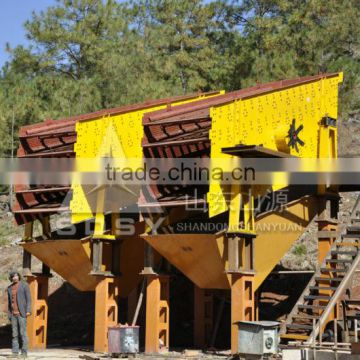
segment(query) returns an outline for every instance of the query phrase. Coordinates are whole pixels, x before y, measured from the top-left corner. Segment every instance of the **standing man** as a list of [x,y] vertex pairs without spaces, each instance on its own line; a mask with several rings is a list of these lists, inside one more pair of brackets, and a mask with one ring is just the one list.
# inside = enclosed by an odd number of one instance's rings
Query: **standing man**
[[31,298],[29,286],[26,282],[20,281],[20,274],[16,271],[12,271],[10,274],[9,279],[11,283],[7,290],[8,292],[8,303],[9,319],[11,320],[12,330],[12,352],[15,356],[19,354],[19,336],[21,339],[21,352],[23,357],[27,357],[28,341],[27,334],[26,319],[31,313]]

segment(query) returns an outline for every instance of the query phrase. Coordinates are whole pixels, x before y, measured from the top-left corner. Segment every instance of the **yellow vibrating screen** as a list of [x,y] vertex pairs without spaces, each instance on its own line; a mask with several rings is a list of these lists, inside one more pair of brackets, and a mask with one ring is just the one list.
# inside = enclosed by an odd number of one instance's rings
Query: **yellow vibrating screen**
[[[274,90],[269,89],[253,95],[249,94],[234,100],[211,107],[210,114],[212,123],[210,132],[212,164],[233,157],[223,152],[224,148],[235,147],[239,144],[246,145],[259,145],[269,150],[302,158],[335,158],[337,154],[337,127],[323,123],[323,118],[336,119],[338,111],[338,86],[344,76],[340,73],[304,79],[293,83],[285,81],[281,88]],[[230,287],[230,279],[226,272],[229,268],[227,237],[223,234],[168,234],[144,236],[146,241],[201,288],[225,289]],[[256,273],[254,280],[255,289],[259,286],[289,248],[299,237],[317,213],[317,202],[315,196],[307,195],[288,203],[285,211],[268,211],[251,219],[252,225],[248,228],[256,234],[254,245],[254,266]],[[141,140],[143,136],[142,118],[145,113],[165,108],[164,105],[86,121],[79,122],[76,129],[78,138],[75,148],[77,158],[97,159],[107,156],[117,158],[138,159],[141,163],[142,155]],[[229,224],[237,222],[239,215],[239,208],[232,209],[231,203],[239,203],[240,195],[240,185],[231,183],[230,187],[212,179],[207,197],[210,218],[229,209]],[[72,221],[77,222],[95,216],[85,194],[85,187],[73,182]],[[301,140],[303,144],[297,148],[288,146],[289,128],[297,129],[301,126]],[[277,173],[272,190],[279,190],[287,185],[286,173]],[[99,167],[94,161],[88,162],[82,171],[98,171]],[[129,200],[121,199],[122,205],[136,202],[138,194],[129,192]],[[263,195],[266,190],[265,186],[252,186],[253,195]],[[193,249],[182,256],[183,249]],[[190,101],[200,100],[202,97],[193,97]],[[253,204],[247,204],[250,209]]]
[[[168,106],[175,106],[219,95],[224,94],[224,91],[220,91],[190,96],[185,99],[174,100],[164,104],[153,106],[144,105],[143,107],[123,113],[106,116],[99,118],[81,121],[76,124],[77,139],[74,150],[76,154],[76,159],[80,159],[79,166],[77,169],[79,177],[82,172],[97,172],[101,169],[105,171],[99,161],[103,157],[111,157],[119,161],[123,158],[128,166],[130,164],[135,168],[141,165],[143,156],[141,143],[143,136],[142,118],[145,113],[154,111],[164,109]],[[96,204],[92,206],[89,202],[91,202],[91,198],[88,194],[86,185],[82,185],[80,180],[75,173],[72,189],[73,196],[70,205],[72,216],[72,222],[75,223],[94,217],[94,211]],[[139,188],[132,188],[131,190],[122,192],[121,206],[137,203],[139,193]],[[90,186],[89,191],[94,188]],[[94,202],[98,201],[95,197]]]
[[[222,149],[240,144],[247,145],[261,145],[265,148],[304,158],[337,158],[337,127],[323,125],[321,120],[326,117],[336,119],[338,114],[338,85],[343,79],[343,72],[314,80],[305,81],[300,84],[285,86],[280,90],[266,92],[260,95],[249,95],[226,104],[210,108],[210,114],[212,121],[212,125],[210,133],[211,145],[211,155],[215,166],[218,160],[224,163],[223,159],[229,159],[230,155],[224,153]],[[228,210],[227,202],[223,193],[220,182],[213,180],[210,185],[208,197],[210,217]],[[288,147],[288,131],[294,121],[295,128],[301,127],[301,139],[304,146]],[[274,190],[286,186],[286,178],[279,173]]]
[[[224,148],[235,147],[240,144],[245,145],[257,145],[285,155],[303,158],[306,167],[305,158],[337,158],[337,130],[334,123],[324,123],[324,119],[336,120],[338,113],[338,85],[342,82],[343,73],[301,79],[283,84],[280,89],[264,91],[260,93],[245,96],[210,108],[212,126],[210,132],[212,165],[223,167],[232,156],[223,152]],[[305,194],[287,202],[284,211],[270,210],[250,219],[244,228],[230,229],[240,233],[248,232],[256,235],[254,242],[254,289],[258,288],[274,267],[304,231],[317,212],[318,203],[316,197],[310,194]],[[229,269],[228,239],[225,233],[215,234],[183,234],[147,235],[143,238],[154,247],[157,251],[201,288],[212,288],[229,289],[231,284],[230,276],[225,272]],[[229,226],[239,224],[241,189],[239,184],[225,185],[218,181],[212,179],[207,197],[210,218],[229,210]],[[287,174],[279,172],[274,175],[272,192],[287,187]],[[289,129],[294,127],[295,131],[301,127],[301,144],[292,148],[289,144]],[[254,197],[258,194],[263,195],[269,186],[254,185],[250,187]],[[249,209],[242,208],[250,213],[255,204],[247,204]]]

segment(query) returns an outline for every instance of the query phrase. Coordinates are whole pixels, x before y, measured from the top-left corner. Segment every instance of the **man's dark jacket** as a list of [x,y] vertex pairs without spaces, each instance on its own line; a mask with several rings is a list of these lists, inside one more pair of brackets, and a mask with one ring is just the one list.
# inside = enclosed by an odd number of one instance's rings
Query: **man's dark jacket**
[[[22,317],[26,317],[26,313],[31,313],[31,299],[30,290],[28,285],[26,282],[20,281],[17,293],[17,302],[20,314]],[[8,294],[8,305],[9,317],[11,316],[12,312],[12,290],[11,292],[12,285],[10,285],[7,290]]]

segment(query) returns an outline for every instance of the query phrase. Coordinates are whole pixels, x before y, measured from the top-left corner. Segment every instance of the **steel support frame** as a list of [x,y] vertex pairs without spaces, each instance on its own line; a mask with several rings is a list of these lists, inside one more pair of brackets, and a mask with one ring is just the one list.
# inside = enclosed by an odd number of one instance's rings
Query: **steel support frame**
[[240,272],[231,274],[231,354],[238,354],[238,321],[256,321],[255,300],[255,293],[253,283],[255,272]]
[[[339,207],[339,196],[331,196],[329,197],[325,194],[320,194],[318,200],[318,216],[316,221],[318,225],[318,266],[321,266],[326,256],[329,252],[338,235],[338,222],[337,218]],[[325,329],[327,323],[335,319],[339,318],[339,306],[336,304],[320,330],[320,337]],[[335,292],[332,290],[319,290],[319,295],[330,296]],[[326,300],[318,300],[313,303],[319,305],[327,305]],[[330,273],[326,274],[320,275],[325,278],[330,277]],[[327,266],[331,268],[336,268],[337,264]]]
[[255,321],[257,316],[257,302],[255,296],[255,292],[253,283],[255,274],[254,267],[254,241],[255,235],[247,232],[243,233],[239,232],[234,234],[228,234],[228,245],[229,261],[227,273],[230,275],[231,287],[231,350],[232,354],[238,353],[238,321]]
[[[23,273],[25,276],[29,276],[32,274],[31,271],[32,257],[31,253],[30,253],[24,249],[23,250]],[[23,241],[25,242],[29,242],[33,241],[33,222],[29,222],[24,225],[24,232]]]
[[107,353],[108,351],[108,326],[116,326],[118,323],[118,313],[119,291],[119,277],[102,277],[100,282],[97,285],[95,291],[95,320],[94,343],[94,351],[98,352]]
[[[28,345],[30,350],[37,349],[46,349],[47,343],[48,304],[49,279],[51,276],[50,269],[46,264],[42,263],[42,273],[32,273],[31,269],[32,257],[31,253],[23,249],[23,272],[29,286],[31,299],[31,313],[27,320],[27,325]],[[50,217],[45,217],[40,220],[42,227],[42,239],[46,239],[51,237]],[[25,224],[23,240],[25,242],[31,242],[34,240],[33,236],[34,224],[32,221]]]
[[[32,276],[31,270],[32,256],[29,252],[24,249],[23,252],[23,272],[24,276]],[[34,222],[32,221],[24,224],[24,229],[23,242],[30,242],[34,241],[33,233],[34,227]],[[51,233],[50,218],[46,217],[40,220],[42,227],[42,240],[51,238]],[[43,270],[44,275],[50,275],[50,269],[44,264],[42,264]]]
[[213,300],[213,295],[211,291],[212,290],[202,289],[194,284],[194,345],[196,348],[203,349],[207,348],[210,345],[214,322],[213,313],[213,309],[214,305]]
[[30,289],[31,301],[31,315],[27,319],[27,331],[29,350],[42,349],[46,349],[47,343],[47,333],[48,311],[48,289],[49,275],[41,274],[33,274],[27,276],[27,281]]
[[[95,289],[95,319],[94,342],[94,351],[104,353],[108,353],[108,329],[109,327],[118,325],[118,308],[120,292],[119,286],[120,274],[120,249],[121,243],[117,238],[117,234],[118,230],[116,225],[119,215],[114,212],[111,216],[111,234],[105,234],[105,216],[104,211],[106,192],[106,187],[101,187],[97,192],[97,196],[95,222],[94,233],[92,239],[92,270],[90,274],[100,279]],[[112,253],[110,271],[104,271],[104,244],[107,243],[111,245]]]
[[169,299],[169,276],[167,275],[150,274],[146,276],[147,283],[146,294],[146,318],[145,341],[145,353],[159,353],[161,350],[169,349],[169,318],[170,314]]
[[[256,305],[255,292],[253,282],[255,273],[254,268],[254,240],[256,236],[255,229],[254,202],[254,196],[251,186],[246,186],[238,184],[231,184],[231,195],[229,211],[229,232],[227,233],[228,247],[228,270],[227,272],[230,276],[231,286],[231,350],[232,354],[238,354],[238,321],[256,321]],[[239,225],[242,220],[242,226]]]

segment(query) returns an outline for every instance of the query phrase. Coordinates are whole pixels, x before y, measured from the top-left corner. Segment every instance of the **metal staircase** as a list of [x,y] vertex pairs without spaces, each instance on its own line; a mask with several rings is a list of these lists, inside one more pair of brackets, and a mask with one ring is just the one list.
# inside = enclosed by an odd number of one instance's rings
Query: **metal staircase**
[[[318,268],[292,310],[283,324],[280,330],[281,341],[285,342],[291,340],[310,341],[314,341],[319,335],[330,316],[346,290],[350,285],[352,277],[359,265],[360,261],[360,221],[357,211],[353,211],[352,216],[355,214],[358,218],[352,218],[350,223],[346,226],[345,230],[334,242],[331,248],[320,267]],[[360,203],[358,200],[356,206]]]

